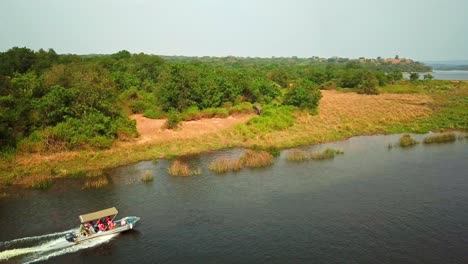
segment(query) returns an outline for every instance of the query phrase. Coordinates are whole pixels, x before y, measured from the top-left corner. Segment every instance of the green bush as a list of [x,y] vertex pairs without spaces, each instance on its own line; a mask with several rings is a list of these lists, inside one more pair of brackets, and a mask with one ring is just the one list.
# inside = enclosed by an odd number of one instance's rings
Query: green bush
[[229,114],[243,114],[254,113],[253,104],[249,102],[243,102],[239,104],[228,108]]
[[211,118],[215,117],[224,118],[229,116],[229,112],[228,109],[224,108],[208,108],[202,110],[203,116],[206,118]]
[[155,119],[160,119],[164,117],[164,113],[163,112],[159,110],[154,108],[149,108],[151,109],[146,109],[143,114],[143,116],[148,118]]
[[288,90],[285,94],[283,104],[286,105],[290,105],[298,107],[302,109],[306,109],[312,112],[316,111],[316,109],[322,96],[320,91],[317,86],[308,80],[302,79],[296,82],[295,82],[293,87]]
[[179,127],[181,120],[182,122],[182,117],[180,113],[179,112],[175,110],[170,110],[172,111],[169,111],[167,119],[165,123],[164,124],[164,128],[169,129],[176,129]]

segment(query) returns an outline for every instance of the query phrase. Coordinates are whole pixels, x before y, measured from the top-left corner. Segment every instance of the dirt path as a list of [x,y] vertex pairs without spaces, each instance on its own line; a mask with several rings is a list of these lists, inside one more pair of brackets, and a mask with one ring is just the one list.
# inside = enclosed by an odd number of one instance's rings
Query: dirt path
[[166,119],[149,119],[139,114],[137,115],[132,115],[131,118],[137,121],[137,129],[140,135],[136,142],[138,144],[142,144],[157,141],[169,141],[177,139],[188,139],[201,136],[206,134],[219,132],[219,131],[233,127],[237,124],[243,123],[249,120],[249,119],[255,115],[242,115],[230,116],[226,118],[218,118],[204,119],[193,121],[182,122],[181,128],[177,130],[164,129],[163,126]]

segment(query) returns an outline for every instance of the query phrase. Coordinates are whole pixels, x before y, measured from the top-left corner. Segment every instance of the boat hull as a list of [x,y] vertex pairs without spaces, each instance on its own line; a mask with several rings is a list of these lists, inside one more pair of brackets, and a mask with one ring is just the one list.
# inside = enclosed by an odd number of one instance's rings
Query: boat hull
[[[114,228],[109,230],[97,232],[97,233],[87,236],[83,235],[79,233],[73,233],[73,241],[70,241],[67,239],[70,242],[77,244],[82,242],[88,240],[95,238],[123,232],[133,229],[135,225],[140,219],[139,217],[135,217],[131,216],[133,217],[126,217],[114,222],[118,225]],[[124,225],[121,223],[125,223]]]

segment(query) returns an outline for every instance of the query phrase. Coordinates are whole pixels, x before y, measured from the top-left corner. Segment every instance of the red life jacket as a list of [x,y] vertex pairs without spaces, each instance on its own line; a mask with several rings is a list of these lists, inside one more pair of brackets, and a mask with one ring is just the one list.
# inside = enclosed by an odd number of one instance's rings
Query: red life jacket
[[101,231],[104,231],[105,229],[105,225],[101,223],[99,223],[98,226]]

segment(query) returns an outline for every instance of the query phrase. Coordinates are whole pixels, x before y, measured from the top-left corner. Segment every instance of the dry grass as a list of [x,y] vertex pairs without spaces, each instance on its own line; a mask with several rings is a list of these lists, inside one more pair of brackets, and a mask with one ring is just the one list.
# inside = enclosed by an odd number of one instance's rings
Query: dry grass
[[400,147],[408,147],[413,146],[419,143],[419,142],[412,138],[411,135],[407,134],[405,134],[400,138],[398,143]]
[[209,164],[209,169],[217,173],[225,173],[229,171],[236,171],[241,170],[243,166],[239,159],[238,159],[219,158]]
[[143,175],[141,179],[142,181],[146,183],[150,182],[154,180],[154,178],[153,174],[151,170],[146,170]]
[[198,169],[191,170],[190,166],[186,163],[179,160],[175,160],[171,165],[168,171],[171,176],[180,176],[185,177],[195,175],[200,175],[201,173],[201,169],[197,168]]
[[269,153],[266,151],[260,151],[246,150],[242,156],[240,157],[240,161],[243,166],[246,167],[256,168],[261,167],[269,166],[269,165],[273,164],[273,156]]
[[84,182],[83,187],[85,189],[97,189],[102,188],[108,185],[109,183],[108,178],[104,176],[102,177],[92,178],[88,179]]
[[301,150],[297,149],[293,149],[289,151],[288,152],[286,158],[289,161],[298,162],[305,161],[310,159],[310,153],[309,153],[306,151]]
[[320,152],[310,153],[310,152],[297,149],[290,150],[288,153],[287,157],[286,157],[288,161],[299,162],[300,162],[313,159],[317,160],[332,159],[337,155],[340,155],[345,153],[342,151],[330,148],[328,148],[322,152]]
[[441,143],[445,143],[452,142],[456,141],[456,135],[453,133],[443,133],[445,134],[432,135],[427,137],[422,141],[426,144]]

